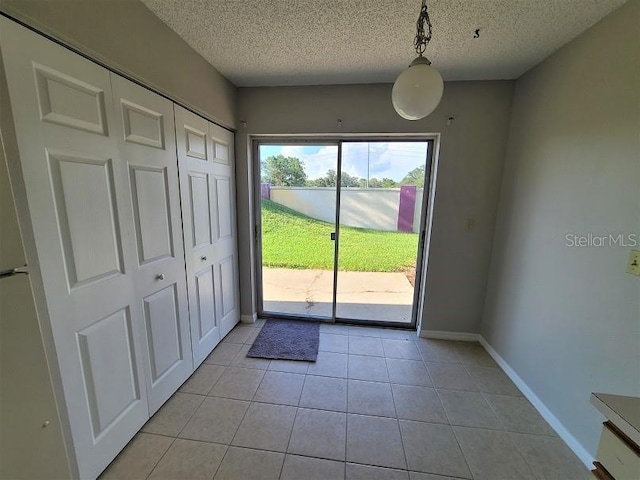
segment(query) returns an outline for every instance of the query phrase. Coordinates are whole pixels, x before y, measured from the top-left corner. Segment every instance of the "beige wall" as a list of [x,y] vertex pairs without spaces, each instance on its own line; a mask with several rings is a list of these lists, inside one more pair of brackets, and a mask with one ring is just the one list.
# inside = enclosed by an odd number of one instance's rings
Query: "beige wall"
[[490,278],[482,331],[484,337],[565,427],[583,449],[583,459],[595,454],[602,418],[588,402],[591,391],[640,396],[640,278],[624,273],[630,248],[617,247],[567,248],[565,234],[640,234],[640,1],[632,0],[517,80]]
[[[478,332],[482,313],[498,194],[503,164],[513,83],[509,81],[488,82],[447,82],[442,102],[433,114],[420,121],[412,122],[403,119],[396,114],[391,103],[391,84],[381,84],[304,87],[239,88],[238,120],[247,122],[236,135],[240,264],[242,292],[242,313],[247,316],[255,312],[255,299],[250,291],[254,281],[252,262],[256,261],[253,237],[252,177],[249,136],[264,134],[369,133],[441,133],[440,154],[430,257],[428,267],[423,329],[468,332]],[[476,218],[476,229],[470,232],[466,231],[466,218]],[[455,116],[455,121],[447,127],[447,117]],[[342,119],[342,125],[338,126],[337,119]]]
[[155,89],[191,109],[227,127],[236,128],[236,87],[224,77],[138,0],[0,0],[0,10],[35,28],[56,38],[114,69]]

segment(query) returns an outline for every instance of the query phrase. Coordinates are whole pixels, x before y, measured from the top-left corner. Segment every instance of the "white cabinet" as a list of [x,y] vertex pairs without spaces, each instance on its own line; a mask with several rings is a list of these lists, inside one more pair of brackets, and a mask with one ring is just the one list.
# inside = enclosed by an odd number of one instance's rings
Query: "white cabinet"
[[637,480],[640,476],[640,398],[614,394],[598,393],[591,393],[590,402],[608,419],[603,425],[596,458],[594,474],[597,478],[620,480]]
[[602,429],[600,440],[596,457],[601,465],[607,470],[608,474],[616,480],[635,480],[640,478],[640,447],[636,445],[613,425],[609,422],[605,422]]
[[178,142],[173,103],[4,18],[0,18],[0,44],[16,135],[3,141],[16,141],[19,154],[16,183],[24,186],[28,205],[19,219],[33,230],[35,248],[27,248],[28,259],[38,277],[39,313],[44,335],[50,333],[56,350],[50,366],[58,370],[65,398],[58,398],[70,427],[73,451],[80,478],[95,478],[152,415],[190,375],[194,369],[239,319],[232,134],[178,107]]

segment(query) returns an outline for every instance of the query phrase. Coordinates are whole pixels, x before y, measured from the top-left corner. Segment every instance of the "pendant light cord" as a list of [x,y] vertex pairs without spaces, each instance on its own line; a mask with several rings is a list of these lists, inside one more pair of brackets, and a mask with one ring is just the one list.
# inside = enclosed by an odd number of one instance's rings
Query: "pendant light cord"
[[[414,45],[416,52],[419,56],[422,56],[426,48],[432,37],[432,26],[428,12],[428,8],[425,0],[422,0],[422,4],[420,14],[416,24],[417,32],[414,41]],[[426,32],[424,31],[426,26]]]

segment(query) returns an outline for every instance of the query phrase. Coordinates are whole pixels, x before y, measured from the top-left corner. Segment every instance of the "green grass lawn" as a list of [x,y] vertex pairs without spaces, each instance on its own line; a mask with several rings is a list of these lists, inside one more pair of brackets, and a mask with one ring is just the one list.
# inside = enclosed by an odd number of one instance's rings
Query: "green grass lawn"
[[[334,242],[330,240],[330,233],[335,230],[333,224],[313,219],[293,210],[271,201],[262,199],[262,244],[263,266],[300,269],[333,269],[334,251]],[[350,227],[342,227],[340,233],[340,246],[339,269],[346,271],[388,272],[409,270],[415,266],[418,238],[418,234],[382,231]]]

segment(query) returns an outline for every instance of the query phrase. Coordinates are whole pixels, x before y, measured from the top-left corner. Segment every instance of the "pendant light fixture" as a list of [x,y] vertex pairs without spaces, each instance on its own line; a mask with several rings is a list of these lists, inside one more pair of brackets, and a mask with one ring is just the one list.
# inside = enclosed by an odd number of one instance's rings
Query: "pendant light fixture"
[[427,8],[426,0],[422,0],[421,10],[417,23],[417,31],[414,41],[414,46],[418,57],[412,62],[408,68],[399,75],[394,84],[392,91],[392,103],[397,113],[402,117],[409,120],[418,120],[425,117],[434,111],[442,97],[444,87],[443,80],[440,74],[423,54],[432,36],[432,27]]

